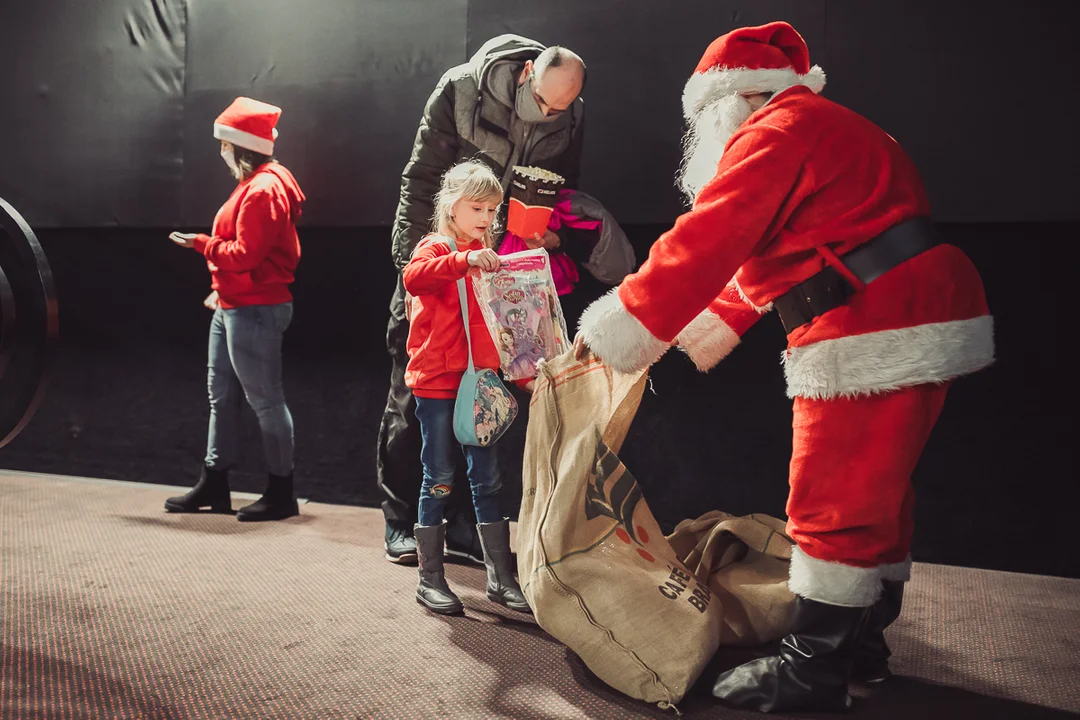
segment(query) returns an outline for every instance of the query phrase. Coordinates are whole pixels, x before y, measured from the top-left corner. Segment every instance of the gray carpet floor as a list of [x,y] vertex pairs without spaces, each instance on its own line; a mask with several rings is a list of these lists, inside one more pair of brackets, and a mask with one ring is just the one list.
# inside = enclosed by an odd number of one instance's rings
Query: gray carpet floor
[[[315,503],[303,504],[300,516],[281,523],[245,524],[223,515],[167,515],[161,508],[170,488],[0,471],[0,715],[5,718],[620,718],[675,716],[618,695],[598,682],[572,653],[525,617],[502,609],[486,600],[482,567],[448,565],[448,578],[468,607],[465,617],[440,618],[423,611],[414,601],[415,569],[394,566],[383,559],[381,513],[375,510]],[[889,631],[897,677],[878,689],[857,688],[853,718],[1060,718],[1080,715],[1080,580],[916,564],[903,615]],[[679,707],[686,718],[756,717],[722,708],[698,692]],[[740,657],[722,652],[716,662],[736,663]]]

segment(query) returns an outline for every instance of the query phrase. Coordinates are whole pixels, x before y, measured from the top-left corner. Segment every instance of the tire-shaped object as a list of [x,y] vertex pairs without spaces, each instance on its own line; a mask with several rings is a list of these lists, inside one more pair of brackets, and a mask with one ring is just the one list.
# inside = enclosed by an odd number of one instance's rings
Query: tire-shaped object
[[58,305],[51,269],[35,234],[20,214],[0,197],[0,448],[13,440],[32,418],[44,395],[58,340]]

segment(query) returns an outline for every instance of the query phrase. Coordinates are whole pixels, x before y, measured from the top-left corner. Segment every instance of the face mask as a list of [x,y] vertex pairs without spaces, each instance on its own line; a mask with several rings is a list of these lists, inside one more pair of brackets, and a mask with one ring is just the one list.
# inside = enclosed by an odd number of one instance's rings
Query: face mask
[[235,160],[234,148],[231,146],[222,146],[220,153],[222,158],[234,176],[239,178],[240,174],[239,168]]
[[545,116],[534,96],[532,90],[531,77],[518,87],[515,100],[515,111],[519,118],[528,124],[548,123],[558,119],[559,114]]

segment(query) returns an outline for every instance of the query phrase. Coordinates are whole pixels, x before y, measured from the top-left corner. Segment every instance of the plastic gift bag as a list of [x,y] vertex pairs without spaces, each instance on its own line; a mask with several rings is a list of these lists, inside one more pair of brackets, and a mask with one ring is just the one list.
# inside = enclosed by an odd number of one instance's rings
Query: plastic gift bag
[[499,271],[481,273],[473,285],[483,315],[499,354],[504,377],[510,381],[536,377],[539,361],[556,357],[570,350],[571,343],[551,271],[551,256],[542,248],[502,256]]

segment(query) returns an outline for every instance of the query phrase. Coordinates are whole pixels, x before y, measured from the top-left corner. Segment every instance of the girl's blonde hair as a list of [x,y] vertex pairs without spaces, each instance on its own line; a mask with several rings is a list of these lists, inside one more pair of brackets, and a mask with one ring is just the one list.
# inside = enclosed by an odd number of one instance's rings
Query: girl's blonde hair
[[[435,198],[435,209],[432,226],[433,231],[455,238],[462,234],[455,224],[451,214],[455,204],[462,199],[469,202],[490,202],[501,204],[504,192],[500,181],[488,166],[478,161],[467,161],[454,166],[443,175],[440,189]],[[498,234],[498,215],[483,237],[483,244],[489,248],[494,246],[495,238]]]

